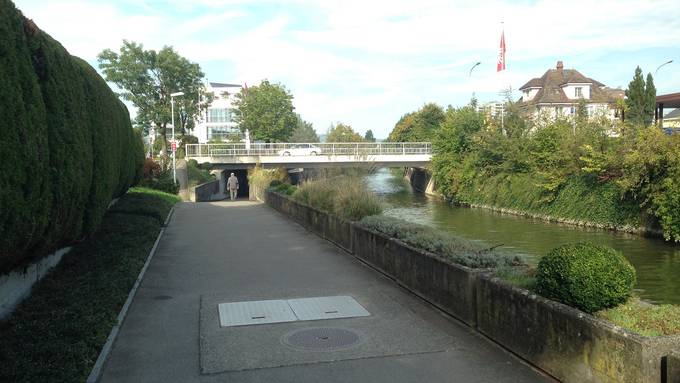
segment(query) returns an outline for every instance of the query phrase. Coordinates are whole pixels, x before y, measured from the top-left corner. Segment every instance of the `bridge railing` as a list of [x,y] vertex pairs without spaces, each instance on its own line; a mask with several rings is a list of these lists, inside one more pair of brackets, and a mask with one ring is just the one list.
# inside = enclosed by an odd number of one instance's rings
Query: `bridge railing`
[[248,149],[244,143],[206,144],[186,144],[186,157],[224,157],[247,156],[297,156],[320,155],[324,156],[341,155],[411,155],[432,154],[431,142],[404,142],[402,143],[268,143],[251,143]]

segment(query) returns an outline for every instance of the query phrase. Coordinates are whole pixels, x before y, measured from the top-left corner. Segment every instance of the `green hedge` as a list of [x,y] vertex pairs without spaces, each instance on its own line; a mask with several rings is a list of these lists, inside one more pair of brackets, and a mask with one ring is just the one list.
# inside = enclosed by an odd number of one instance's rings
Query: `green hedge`
[[140,177],[143,160],[143,144],[132,128],[127,110],[95,70],[82,60],[72,56],[57,42],[24,17],[9,0],[0,0],[0,118],[3,141],[0,152],[3,163],[0,189],[0,273],[93,233],[99,225],[111,199],[122,194]]
[[139,274],[160,230],[162,223],[178,197],[151,190],[135,188],[126,193],[103,218],[98,230],[86,240],[76,245],[50,273],[33,287],[31,294],[0,327],[0,382],[84,382],[93,366],[112,328],[117,322],[116,318]]

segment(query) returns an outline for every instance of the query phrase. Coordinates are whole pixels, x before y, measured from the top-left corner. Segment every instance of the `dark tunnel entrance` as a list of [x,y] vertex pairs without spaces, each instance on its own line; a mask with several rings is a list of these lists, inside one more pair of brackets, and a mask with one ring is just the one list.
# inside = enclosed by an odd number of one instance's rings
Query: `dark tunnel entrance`
[[237,198],[242,199],[249,199],[249,194],[248,173],[247,169],[233,169],[231,170],[223,170],[223,179],[225,184],[224,189],[225,190],[224,194],[229,197],[229,191],[227,187],[226,183],[232,172],[238,180],[239,188],[237,194]]

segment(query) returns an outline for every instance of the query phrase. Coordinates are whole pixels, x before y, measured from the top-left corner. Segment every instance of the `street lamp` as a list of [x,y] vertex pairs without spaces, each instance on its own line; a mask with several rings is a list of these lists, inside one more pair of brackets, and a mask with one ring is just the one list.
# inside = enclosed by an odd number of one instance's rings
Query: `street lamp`
[[174,97],[178,96],[182,96],[185,94],[182,92],[176,92],[170,94],[171,98],[171,112],[172,134],[172,150],[173,172],[173,182],[177,184],[176,175],[176,150],[175,135],[174,112]]
[[657,74],[659,69],[664,66],[673,62],[673,60],[670,60],[666,62],[657,67],[657,69],[655,71],[655,77],[656,75]]
[[481,64],[481,62],[476,62],[471,68],[469,71],[469,77],[471,77],[472,72],[475,68]]

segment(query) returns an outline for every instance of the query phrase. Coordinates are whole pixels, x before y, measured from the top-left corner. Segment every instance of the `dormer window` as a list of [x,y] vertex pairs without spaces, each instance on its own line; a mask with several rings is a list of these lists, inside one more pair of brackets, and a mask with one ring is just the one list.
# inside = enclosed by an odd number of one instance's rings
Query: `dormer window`
[[575,98],[583,98],[582,89],[582,87],[575,87]]

